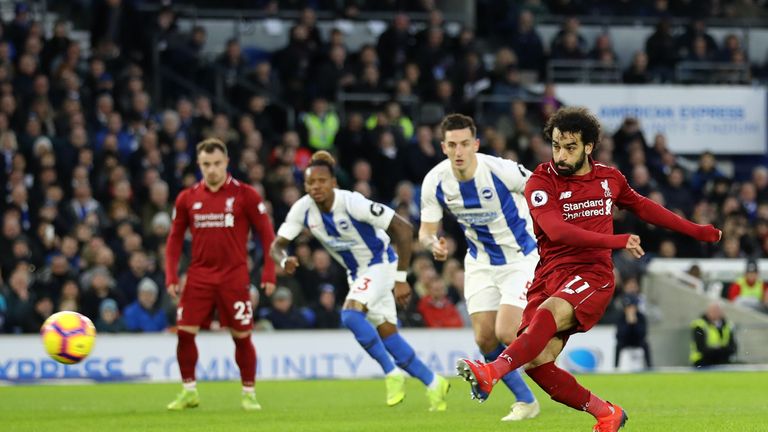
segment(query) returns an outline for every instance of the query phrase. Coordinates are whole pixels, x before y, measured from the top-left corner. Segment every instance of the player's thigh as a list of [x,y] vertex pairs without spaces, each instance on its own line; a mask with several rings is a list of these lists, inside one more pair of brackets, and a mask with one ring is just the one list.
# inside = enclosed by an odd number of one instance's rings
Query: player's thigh
[[534,254],[530,254],[506,265],[496,266],[492,274],[494,284],[499,288],[501,296],[500,304],[514,306],[522,310],[526,307],[528,290],[532,284],[536,267],[538,262],[538,255]]
[[211,313],[216,305],[216,291],[214,287],[196,283],[192,280],[188,280],[182,293],[178,304],[176,313],[177,317],[177,325],[180,327],[199,327],[210,317]]
[[592,273],[588,267],[577,267],[559,272],[558,276],[551,281],[553,285],[549,287],[553,297],[565,300],[572,306],[575,319],[577,323],[574,332],[583,332],[588,330],[596,324],[602,317],[606,309],[612,300],[614,288],[614,278],[612,273]]
[[246,282],[224,282],[217,288],[217,306],[219,313],[219,317],[221,324],[237,332],[242,332],[251,331],[253,324],[253,310],[248,289],[249,284]]
[[470,258],[465,258],[465,283],[464,294],[468,312],[471,316],[480,312],[497,312],[501,299],[501,294],[499,288],[494,282],[493,277],[494,267],[488,264],[482,264],[476,262]]
[[361,273],[356,280],[352,281],[346,301],[352,300],[365,305],[367,312],[367,319],[376,327],[386,322],[397,324],[396,306],[392,290],[394,286],[394,281],[396,269],[396,264],[392,263],[384,263],[371,266]]

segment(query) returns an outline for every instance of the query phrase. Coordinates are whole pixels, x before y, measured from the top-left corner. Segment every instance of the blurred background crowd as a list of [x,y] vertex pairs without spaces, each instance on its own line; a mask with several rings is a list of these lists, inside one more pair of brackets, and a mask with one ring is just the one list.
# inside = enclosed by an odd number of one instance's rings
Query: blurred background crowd
[[[749,59],[740,33],[714,38],[706,24],[711,20],[759,19],[768,16],[767,2],[757,0],[581,1],[575,0],[477,1],[475,26],[450,23],[432,1],[208,1],[163,3],[122,0],[78,0],[0,4],[4,19],[0,26],[0,183],[4,188],[0,242],[0,331],[33,334],[52,311],[77,310],[93,319],[100,331],[162,331],[174,325],[175,307],[164,291],[164,251],[175,195],[199,179],[195,163],[194,144],[209,136],[221,138],[229,148],[232,174],[262,192],[276,228],[303,191],[302,172],[314,150],[327,149],[339,158],[339,185],[391,206],[418,228],[420,180],[442,157],[436,125],[444,113],[461,112],[476,117],[483,152],[519,161],[531,170],[552,155],[541,134],[542,124],[562,104],[557,97],[558,83],[577,81],[585,69],[592,80],[641,85],[647,83],[761,83],[768,77],[767,65]],[[725,233],[719,245],[705,245],[650,226],[624,211],[615,212],[615,231],[639,233],[649,257],[637,262],[617,252],[617,286],[636,285],[652,257],[768,258],[768,171],[765,154],[747,158],[674,154],[661,133],[647,141],[640,122],[628,117],[617,130],[605,130],[595,160],[619,167],[636,190],[697,223],[713,223]],[[295,277],[279,276],[279,290],[268,300],[254,286],[251,297],[259,312],[258,329],[339,328],[338,308],[348,291],[344,272],[317,243],[303,236],[294,249],[302,264]],[[434,263],[429,254],[416,253],[409,277],[416,294],[410,307],[400,312],[405,326],[465,326],[468,321],[462,300],[464,240],[454,221],[444,221],[452,255],[446,263]],[[228,35],[222,52],[208,53],[210,27],[178,24],[193,2],[195,8],[248,8],[266,27],[287,23],[287,43],[271,51],[248,45]],[[655,30],[623,68],[612,45],[610,28],[589,39],[580,29],[580,20],[606,16],[654,23]],[[344,30],[350,22],[365,22],[372,12],[384,26],[374,42],[351,47]],[[257,281],[262,252],[258,242],[250,242],[253,281]],[[550,39],[538,32],[540,19],[561,27]],[[319,21],[340,23],[329,31],[319,31]],[[728,286],[722,296],[738,297]]]

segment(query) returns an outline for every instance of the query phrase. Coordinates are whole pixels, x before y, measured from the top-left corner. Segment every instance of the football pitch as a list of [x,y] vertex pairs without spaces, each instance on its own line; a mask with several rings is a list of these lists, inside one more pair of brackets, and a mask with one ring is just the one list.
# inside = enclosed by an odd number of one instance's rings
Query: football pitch
[[[403,403],[393,408],[384,405],[384,384],[382,380],[290,381],[257,382],[257,395],[264,408],[261,412],[244,412],[239,409],[239,382],[202,382],[198,384],[201,397],[201,407],[183,412],[167,412],[164,407],[180,389],[180,384],[146,384],[142,383],[8,386],[0,388],[0,430],[5,431],[199,431],[466,431],[590,431],[594,421],[588,414],[575,411],[551,401],[536,386],[535,391],[542,405],[542,412],[538,418],[518,423],[503,423],[498,420],[508,411],[512,396],[504,387],[497,387],[489,400],[482,404],[469,400],[467,384],[457,379],[452,380],[448,411],[439,413],[427,412],[428,404],[423,386],[413,378],[408,381],[408,395]],[[625,407],[630,418],[624,431],[719,431],[768,431],[768,372],[700,372],[680,374],[580,375],[579,380],[598,394]]]

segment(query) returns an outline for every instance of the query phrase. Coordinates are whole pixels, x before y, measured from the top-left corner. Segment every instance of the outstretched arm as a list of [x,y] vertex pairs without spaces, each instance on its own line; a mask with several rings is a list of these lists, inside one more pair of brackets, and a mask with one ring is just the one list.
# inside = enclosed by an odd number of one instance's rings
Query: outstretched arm
[[638,195],[639,198],[627,207],[642,220],[651,224],[681,233],[700,241],[711,242],[715,242],[719,241],[722,234],[720,230],[711,225],[704,225],[696,224],[683,218],[652,200]]
[[397,274],[395,280],[394,294],[397,302],[403,306],[407,305],[410,299],[411,293],[411,289],[406,280],[407,271],[410,265],[412,252],[413,228],[412,224],[397,214],[395,213],[392,218],[387,231],[396,247],[399,258],[398,259]]

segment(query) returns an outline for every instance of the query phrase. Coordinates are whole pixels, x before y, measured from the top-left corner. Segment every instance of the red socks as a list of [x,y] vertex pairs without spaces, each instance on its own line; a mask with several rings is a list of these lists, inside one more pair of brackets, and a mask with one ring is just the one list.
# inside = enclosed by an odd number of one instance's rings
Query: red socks
[[554,400],[577,410],[586,411],[591,414],[596,418],[603,417],[612,413],[611,406],[606,402],[594,395],[588,390],[580,385],[572,375],[566,371],[559,368],[552,361],[526,371],[529,376]]
[[490,363],[498,378],[505,376],[508,373],[515,370],[536,358],[543,350],[557,331],[557,326],[551,311],[540,307],[535,313],[530,324],[523,334],[513,341],[496,360]]
[[198,358],[198,352],[195,341],[195,334],[179,329],[177,332],[178,341],[176,350],[179,367],[183,382],[187,383],[195,381],[195,369]]
[[241,380],[243,387],[253,387],[254,385],[256,368],[256,352],[249,333],[248,336],[241,338],[233,338],[235,345],[235,358],[236,362],[239,367],[241,375]]

